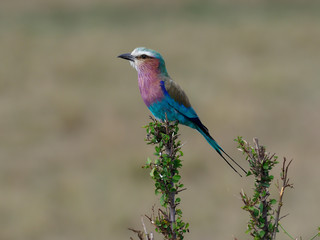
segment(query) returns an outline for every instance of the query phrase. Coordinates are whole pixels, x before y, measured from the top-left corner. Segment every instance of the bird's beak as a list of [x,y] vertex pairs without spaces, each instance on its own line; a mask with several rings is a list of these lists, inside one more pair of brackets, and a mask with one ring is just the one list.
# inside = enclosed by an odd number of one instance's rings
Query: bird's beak
[[122,54],[117,57],[122,58],[130,61],[134,61],[135,57],[129,53],[124,53],[126,54]]

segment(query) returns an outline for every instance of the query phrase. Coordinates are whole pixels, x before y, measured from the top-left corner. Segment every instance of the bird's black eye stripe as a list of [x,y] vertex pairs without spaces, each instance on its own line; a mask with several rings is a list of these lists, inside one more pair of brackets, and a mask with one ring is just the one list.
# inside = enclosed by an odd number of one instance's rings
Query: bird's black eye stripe
[[144,59],[151,58],[151,57],[145,54],[143,54],[137,57],[139,59]]

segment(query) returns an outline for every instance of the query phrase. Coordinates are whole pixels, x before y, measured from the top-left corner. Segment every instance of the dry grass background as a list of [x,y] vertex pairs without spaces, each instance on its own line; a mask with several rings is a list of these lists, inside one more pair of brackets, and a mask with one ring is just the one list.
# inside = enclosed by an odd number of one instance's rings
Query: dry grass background
[[[284,213],[291,213],[282,223],[292,235],[308,237],[315,233],[320,221],[319,213],[320,183],[319,165],[320,79],[320,5],[318,1],[219,1],[123,1],[73,0],[42,1],[2,0],[0,4],[0,182],[0,239],[7,240],[20,239],[41,240],[128,239],[131,234],[126,227],[140,227],[140,214],[149,212],[156,198],[147,172],[140,168],[153,150],[143,142],[145,131],[140,127],[147,123],[149,113],[140,98],[135,73],[128,63],[115,57],[131,50],[140,45],[159,50],[166,59],[169,74],[184,88],[201,118],[227,152],[246,165],[233,140],[238,134],[249,140],[256,135],[269,151],[294,159],[290,174],[296,188],[286,194]],[[251,179],[239,178],[218,156],[198,133],[183,126],[181,139],[185,144],[184,168],[182,175],[188,190],[181,194],[185,218],[192,226],[187,239],[231,239],[234,235],[241,239],[249,239],[244,233],[248,216],[242,209],[238,193],[242,187],[250,192]]]

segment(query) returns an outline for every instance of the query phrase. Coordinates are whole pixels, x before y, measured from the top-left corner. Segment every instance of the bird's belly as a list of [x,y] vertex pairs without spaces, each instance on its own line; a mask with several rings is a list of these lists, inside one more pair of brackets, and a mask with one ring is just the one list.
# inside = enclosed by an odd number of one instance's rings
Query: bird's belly
[[166,118],[170,121],[179,121],[179,123],[187,125],[187,118],[178,112],[165,101],[161,101],[161,102],[158,101],[149,106],[149,109],[156,118],[160,120],[165,120]]

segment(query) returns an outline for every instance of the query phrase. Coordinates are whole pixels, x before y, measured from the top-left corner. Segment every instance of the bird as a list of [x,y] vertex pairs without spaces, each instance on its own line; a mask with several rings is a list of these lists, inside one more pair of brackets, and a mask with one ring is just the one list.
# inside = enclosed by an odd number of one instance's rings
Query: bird
[[131,66],[135,68],[138,74],[138,84],[141,96],[144,102],[156,119],[163,121],[167,119],[169,121],[177,121],[181,124],[197,130],[207,141],[211,146],[235,172],[242,176],[227,159],[228,158],[242,170],[246,174],[247,174],[246,170],[241,167],[230,155],[226,153],[223,149],[214,139],[210,134],[209,131],[201,121],[194,109],[191,105],[189,99],[186,94],[178,84],[174,81],[172,79],[167,72],[165,62],[161,54],[154,50],[143,47],[137,47],[130,53],[125,53],[118,56],[118,57],[129,61]]

